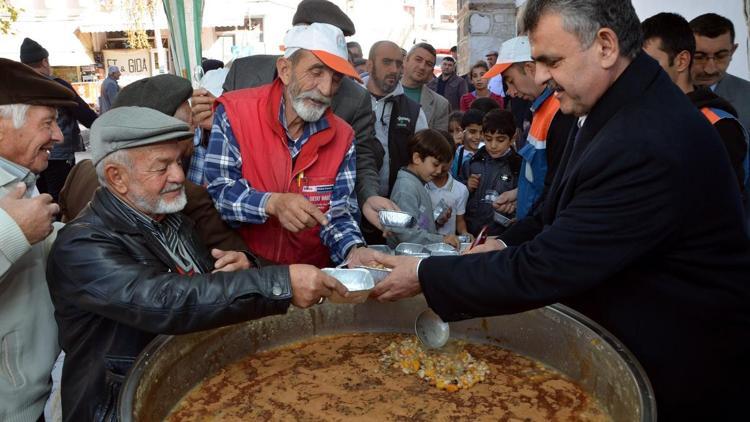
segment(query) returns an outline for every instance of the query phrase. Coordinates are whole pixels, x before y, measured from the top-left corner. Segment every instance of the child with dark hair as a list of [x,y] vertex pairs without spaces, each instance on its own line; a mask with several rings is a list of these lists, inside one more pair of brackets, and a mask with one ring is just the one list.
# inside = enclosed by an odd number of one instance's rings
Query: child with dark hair
[[461,111],[465,111],[469,109],[472,103],[479,98],[490,98],[496,101],[501,109],[504,105],[504,101],[502,97],[490,91],[488,87],[489,80],[483,78],[484,74],[488,72],[489,68],[486,62],[480,60],[470,68],[470,77],[475,88],[474,90],[463,95],[460,100],[460,107]]
[[465,185],[468,178],[468,164],[470,159],[479,149],[483,140],[482,129],[482,122],[485,113],[478,110],[470,109],[462,116],[461,126],[463,130],[463,144],[457,148],[451,170],[451,175]]
[[[465,185],[457,181],[451,176],[450,171],[452,160],[441,163],[441,172],[425,185],[430,197],[434,212],[436,226],[439,234],[448,235],[469,235],[464,217],[466,205],[468,199],[469,193]],[[440,130],[440,131],[452,144],[450,132]]]
[[469,232],[475,235],[486,225],[489,229],[488,234],[493,235],[501,234],[509,226],[513,216],[500,213],[495,211],[493,204],[497,198],[505,192],[511,191],[517,187],[519,173],[522,159],[512,148],[517,132],[514,117],[508,110],[496,110],[486,114],[483,120],[483,132],[485,144],[471,159],[468,166],[469,177],[467,183],[467,187],[470,193],[466,209],[466,221]]
[[477,98],[471,103],[470,110],[476,110],[480,111],[483,115],[487,113],[492,110],[501,109],[500,104],[492,98]]
[[452,136],[452,139],[455,147],[462,145],[463,141],[463,129],[461,125],[462,120],[464,113],[461,111],[453,111],[449,116],[449,124],[448,129]]
[[425,129],[416,133],[409,141],[409,149],[411,156],[411,164],[399,170],[390,198],[401,210],[410,214],[416,221],[415,227],[396,233],[388,238],[389,246],[394,247],[403,242],[426,244],[445,242],[458,248],[458,238],[454,235],[444,235],[438,234],[433,214],[433,206],[428,192],[425,185],[441,172],[442,164],[450,161],[453,150],[449,140],[437,130]]

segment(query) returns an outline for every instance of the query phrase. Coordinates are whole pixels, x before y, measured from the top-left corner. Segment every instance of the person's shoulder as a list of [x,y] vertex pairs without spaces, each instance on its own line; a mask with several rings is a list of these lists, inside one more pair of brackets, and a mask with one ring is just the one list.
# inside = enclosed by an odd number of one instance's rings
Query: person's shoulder
[[747,80],[728,73],[727,73],[724,78],[720,81],[718,86],[725,85],[722,87],[727,87],[733,89],[737,89],[750,91],[750,81]]

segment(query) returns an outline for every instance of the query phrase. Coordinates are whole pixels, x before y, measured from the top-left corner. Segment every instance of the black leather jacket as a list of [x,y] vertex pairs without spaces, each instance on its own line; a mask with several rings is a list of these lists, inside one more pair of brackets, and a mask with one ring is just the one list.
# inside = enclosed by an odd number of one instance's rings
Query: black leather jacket
[[141,350],[159,334],[179,334],[209,329],[275,314],[285,313],[291,301],[291,287],[288,268],[280,266],[212,274],[213,260],[198,239],[189,220],[185,219],[181,229],[201,272],[193,276],[179,275],[167,253],[148,230],[126,224],[126,207],[106,189],[98,189],[92,202],[78,217],[59,232],[48,259],[47,278],[59,329],[59,341],[66,354],[62,378],[62,397],[63,419],[67,421],[116,421],[115,411],[119,390],[128,370]]

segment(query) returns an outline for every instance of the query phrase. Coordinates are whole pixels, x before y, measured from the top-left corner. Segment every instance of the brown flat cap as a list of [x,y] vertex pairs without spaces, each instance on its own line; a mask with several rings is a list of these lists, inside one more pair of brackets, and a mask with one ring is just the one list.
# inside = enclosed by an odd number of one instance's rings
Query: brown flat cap
[[43,76],[30,67],[12,60],[0,58],[0,105],[19,104],[42,105],[56,107],[76,107],[75,95],[72,91],[51,79]]
[[355,32],[355,26],[349,17],[335,4],[326,0],[304,0],[299,3],[296,11],[293,17],[292,25],[319,23],[326,23],[337,27],[342,30],[345,36],[352,36]]

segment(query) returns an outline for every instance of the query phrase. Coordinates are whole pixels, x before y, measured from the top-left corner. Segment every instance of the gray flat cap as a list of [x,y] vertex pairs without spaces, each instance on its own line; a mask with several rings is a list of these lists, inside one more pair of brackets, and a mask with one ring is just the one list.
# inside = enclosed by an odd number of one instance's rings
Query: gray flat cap
[[150,108],[140,107],[118,107],[110,110],[97,118],[91,128],[90,137],[92,160],[95,165],[108,155],[119,150],[149,145],[172,140],[180,140],[193,137],[193,133],[185,122]]

